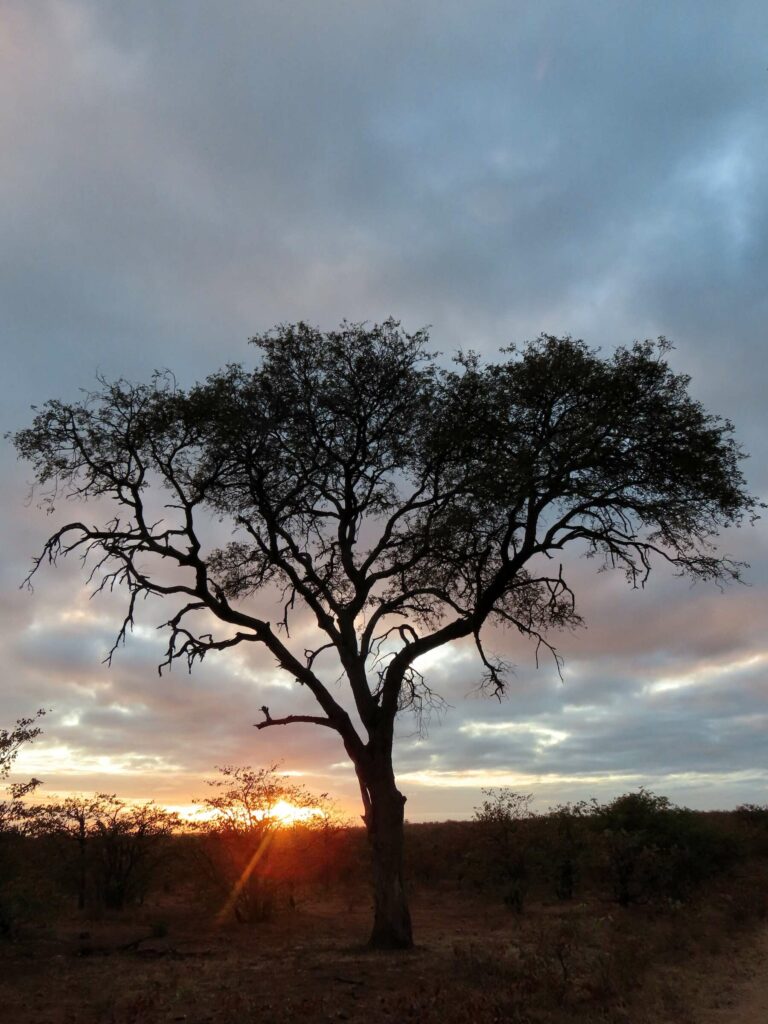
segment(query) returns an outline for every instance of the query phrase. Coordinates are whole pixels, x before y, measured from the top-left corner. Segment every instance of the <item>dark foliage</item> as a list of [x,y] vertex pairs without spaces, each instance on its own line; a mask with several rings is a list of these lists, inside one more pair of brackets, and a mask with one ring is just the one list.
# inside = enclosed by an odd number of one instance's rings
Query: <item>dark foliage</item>
[[531,859],[537,832],[532,826],[535,816],[531,808],[533,796],[516,793],[505,787],[497,790],[489,789],[483,791],[485,798],[482,805],[475,810],[474,820],[480,825],[478,840],[474,850],[476,860],[484,874],[490,874],[503,893],[504,902],[518,913],[522,913],[525,899],[530,883]]
[[[22,837],[28,833],[34,809],[29,806],[27,799],[41,783],[34,778],[26,782],[11,784],[8,788],[9,799],[0,800],[0,938],[12,937],[27,908],[34,903],[33,887],[29,882],[29,876],[24,873],[25,848]],[[41,733],[41,727],[35,724],[45,715],[44,709],[39,709],[34,716],[19,719],[12,730],[0,729],[0,781],[6,780],[22,746],[35,740]]]
[[169,855],[172,835],[180,826],[179,816],[151,803],[130,804],[112,794],[97,794],[92,797],[75,796],[56,804],[43,804],[31,809],[29,830],[41,847],[49,850],[54,876],[64,892],[75,894],[80,910],[89,905],[115,910],[143,901],[156,879],[158,870]]
[[592,821],[600,836],[616,899],[621,905],[661,898],[682,900],[694,889],[729,865],[735,856],[734,841],[716,829],[706,818],[687,809],[674,807],[668,799],[642,789],[619,797],[605,805],[594,805]]
[[[352,908],[365,900],[366,856],[365,832],[332,815],[320,815],[288,826],[256,816],[247,826],[236,803],[223,795],[240,787],[230,776],[214,797],[223,812],[191,831],[177,821],[150,805],[131,809],[104,795],[89,802],[84,862],[78,859],[77,827],[70,833],[56,824],[53,805],[30,808],[28,831],[0,836],[0,852],[7,870],[0,902],[0,937],[15,938],[29,925],[48,925],[78,905],[80,867],[84,864],[86,901],[78,913],[86,919],[107,911],[123,914],[140,904],[173,900],[202,922],[225,924],[229,918],[257,928],[274,918],[321,899],[343,899]],[[720,890],[722,878],[731,878],[733,924],[743,925],[768,912],[759,883],[768,853],[743,811],[704,813],[674,807],[667,799],[640,789],[602,805],[594,801],[556,807],[547,813],[533,814],[526,796],[505,790],[489,792],[474,821],[407,825],[407,875],[410,886],[446,899],[490,897],[526,917],[535,905],[613,901],[630,911],[643,905],[658,913],[687,913],[686,907],[709,900]],[[237,768],[238,779],[248,781],[260,773]],[[571,943],[567,935],[557,935],[552,943]]]

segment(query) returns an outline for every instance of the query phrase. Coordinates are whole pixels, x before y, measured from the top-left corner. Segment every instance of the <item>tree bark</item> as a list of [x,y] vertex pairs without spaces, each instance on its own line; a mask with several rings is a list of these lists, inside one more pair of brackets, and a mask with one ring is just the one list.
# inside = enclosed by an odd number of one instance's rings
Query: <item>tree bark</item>
[[368,946],[379,949],[407,949],[413,946],[412,927],[403,878],[404,816],[405,797],[396,789],[391,764],[382,772],[376,773],[366,786],[368,802],[365,819],[372,856],[374,891],[374,921]]

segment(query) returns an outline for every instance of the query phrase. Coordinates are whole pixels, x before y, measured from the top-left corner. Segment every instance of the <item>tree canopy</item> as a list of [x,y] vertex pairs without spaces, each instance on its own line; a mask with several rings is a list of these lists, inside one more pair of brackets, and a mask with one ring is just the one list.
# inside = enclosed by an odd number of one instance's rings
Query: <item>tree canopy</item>
[[13,729],[0,729],[0,780],[5,779],[10,772],[13,764],[22,746],[26,743],[31,742],[41,734],[42,728],[33,724],[45,714],[44,709],[39,709],[33,717],[21,718],[17,720]]
[[[426,330],[409,334],[393,319],[377,325],[349,324],[327,333],[306,324],[284,325],[253,339],[260,357],[255,368],[231,365],[186,390],[166,371],[145,384],[103,381],[80,402],[49,401],[14,439],[19,454],[31,462],[49,508],[62,497],[95,500],[99,511],[113,507],[100,523],[70,522],[51,535],[34,566],[78,552],[98,589],[124,587],[130,599],[116,645],[125,640],[141,596],[172,598],[165,666],[250,642],[267,646],[278,664],[316,697],[319,714],[273,714],[265,706],[259,728],[307,722],[336,730],[356,767],[374,850],[379,833],[396,831],[403,807],[391,770],[394,717],[406,707],[422,715],[439,699],[417,668],[417,658],[454,640],[474,638],[490,690],[500,695],[506,687],[504,665],[484,650],[483,627],[497,621],[552,648],[552,629],[579,623],[574,595],[557,557],[566,546],[577,546],[642,586],[656,560],[684,575],[720,583],[739,578],[742,566],[716,551],[716,534],[757,513],[740,469],[741,452],[728,421],[709,413],[689,393],[689,378],[670,369],[666,340],[640,342],[604,357],[577,339],[545,335],[491,363],[468,351],[444,366],[430,349]],[[323,658],[335,658],[348,683],[357,720],[322,680]],[[311,612],[320,638],[309,650],[290,635],[297,604]],[[253,597],[274,593],[278,616],[270,620],[254,613]],[[225,543],[208,540],[214,519],[228,521],[232,533]]]

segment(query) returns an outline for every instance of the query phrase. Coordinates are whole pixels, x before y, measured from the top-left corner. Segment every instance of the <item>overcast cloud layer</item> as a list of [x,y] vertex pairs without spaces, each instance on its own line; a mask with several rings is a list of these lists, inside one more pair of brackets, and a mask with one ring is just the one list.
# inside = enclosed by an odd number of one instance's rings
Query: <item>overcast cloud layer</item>
[[[26,425],[31,403],[74,397],[100,373],[138,380],[166,365],[187,383],[231,360],[252,360],[246,338],[279,322],[304,318],[322,326],[395,314],[409,330],[431,323],[433,346],[449,354],[462,345],[487,353],[545,332],[577,335],[605,349],[663,333],[675,341],[674,366],[693,375],[693,391],[709,408],[732,418],[751,458],[746,471],[753,491],[766,496],[768,257],[768,10],[763,2],[602,3],[302,2],[23,2],[0,3],[0,311],[3,431]],[[750,587],[719,592],[659,576],[641,593],[586,563],[577,566],[579,604],[589,629],[557,639],[567,664],[562,682],[546,660],[537,671],[531,648],[501,634],[491,645],[518,665],[509,700],[499,704],[469,696],[480,673],[469,648],[435,657],[428,672],[452,706],[422,740],[404,720],[397,762],[412,818],[470,814],[483,786],[508,784],[536,795],[540,803],[620,792],[642,784],[697,807],[766,801],[768,534],[762,525],[723,538],[726,551],[751,562]],[[39,706],[51,707],[43,738],[18,764],[44,778],[47,790],[98,789],[186,804],[216,763],[283,764],[355,808],[355,787],[339,744],[324,730],[253,730],[261,703],[286,706],[294,697],[267,658],[247,651],[158,679],[163,646],[151,608],[110,670],[100,663],[120,622],[120,598],[89,603],[75,564],[43,574],[33,595],[17,589],[32,556],[54,524],[24,502],[29,472],[3,443],[0,506],[0,726]]]

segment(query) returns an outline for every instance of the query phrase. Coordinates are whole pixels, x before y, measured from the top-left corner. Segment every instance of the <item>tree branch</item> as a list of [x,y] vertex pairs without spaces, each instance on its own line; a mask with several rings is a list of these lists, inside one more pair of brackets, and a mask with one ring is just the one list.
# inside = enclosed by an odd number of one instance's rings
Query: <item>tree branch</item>
[[254,723],[255,728],[260,730],[272,726],[285,725],[297,723],[306,723],[324,726],[339,731],[336,724],[329,718],[307,715],[290,715],[279,718],[273,718],[270,714],[268,707],[262,705],[261,710],[265,716],[265,721],[258,723]]

